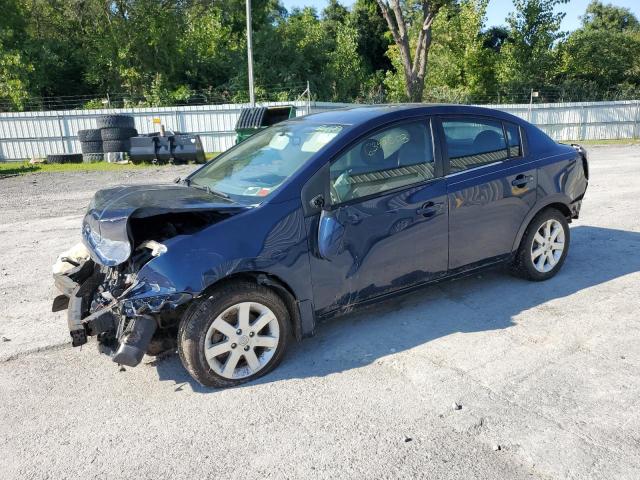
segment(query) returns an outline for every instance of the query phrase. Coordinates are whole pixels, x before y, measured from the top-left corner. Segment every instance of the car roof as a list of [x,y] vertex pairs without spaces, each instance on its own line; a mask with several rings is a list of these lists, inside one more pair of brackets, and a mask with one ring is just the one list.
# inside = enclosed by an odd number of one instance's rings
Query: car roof
[[496,117],[515,122],[522,123],[521,119],[505,112],[493,109],[468,105],[450,104],[386,104],[382,105],[366,105],[336,109],[296,118],[294,121],[314,123],[325,123],[358,126],[379,119],[388,121],[399,120],[406,116],[446,114],[471,114]]

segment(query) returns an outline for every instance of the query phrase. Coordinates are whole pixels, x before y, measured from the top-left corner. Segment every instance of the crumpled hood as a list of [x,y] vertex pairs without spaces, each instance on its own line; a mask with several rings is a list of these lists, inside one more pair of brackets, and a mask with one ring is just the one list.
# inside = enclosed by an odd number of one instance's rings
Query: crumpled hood
[[98,191],[92,200],[83,221],[82,233],[83,241],[89,250],[93,260],[102,265],[114,266],[125,262],[131,254],[132,246],[128,226],[129,218],[143,218],[175,212],[202,211],[212,211],[233,213],[248,208],[207,192],[180,184],[119,186]]

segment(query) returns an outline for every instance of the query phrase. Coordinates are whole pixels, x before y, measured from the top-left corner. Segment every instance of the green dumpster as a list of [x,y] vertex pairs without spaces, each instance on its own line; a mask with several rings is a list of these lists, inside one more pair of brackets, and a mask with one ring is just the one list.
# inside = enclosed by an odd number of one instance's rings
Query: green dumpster
[[258,107],[242,109],[235,127],[236,135],[236,143],[240,143],[252,135],[272,125],[296,116],[296,107],[291,105],[284,106]]

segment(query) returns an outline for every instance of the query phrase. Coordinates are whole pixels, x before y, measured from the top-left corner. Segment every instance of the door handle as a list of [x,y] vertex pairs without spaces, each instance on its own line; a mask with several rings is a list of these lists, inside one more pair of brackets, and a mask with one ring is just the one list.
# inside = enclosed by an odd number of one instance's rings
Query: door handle
[[519,175],[511,182],[512,186],[513,186],[521,188],[525,186],[531,181],[532,181],[534,177],[529,175],[525,176],[526,175]]
[[436,203],[429,201],[424,204],[416,210],[416,213],[425,217],[431,217],[439,213],[442,207],[443,203]]

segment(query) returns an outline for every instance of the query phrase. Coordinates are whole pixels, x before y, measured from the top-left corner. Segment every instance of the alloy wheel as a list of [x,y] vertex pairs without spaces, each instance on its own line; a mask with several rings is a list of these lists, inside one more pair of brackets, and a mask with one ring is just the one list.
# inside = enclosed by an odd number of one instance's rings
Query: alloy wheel
[[561,258],[565,247],[565,233],[562,225],[557,219],[548,219],[538,229],[533,239],[531,250],[531,259],[535,269],[539,272],[544,273],[551,271],[557,265]]
[[205,339],[205,357],[212,370],[219,375],[228,379],[241,379],[257,373],[267,365],[275,353],[279,343],[280,329],[276,316],[269,308],[259,302],[242,302],[229,307],[216,318],[208,329]]

